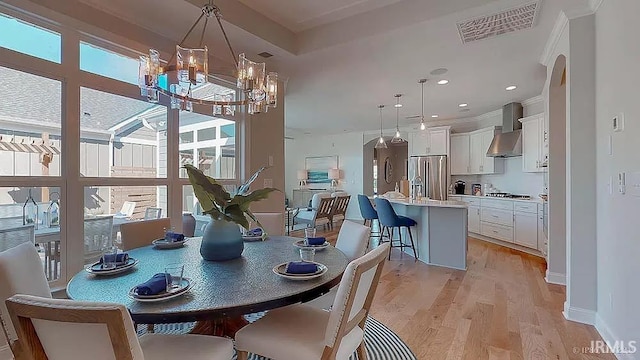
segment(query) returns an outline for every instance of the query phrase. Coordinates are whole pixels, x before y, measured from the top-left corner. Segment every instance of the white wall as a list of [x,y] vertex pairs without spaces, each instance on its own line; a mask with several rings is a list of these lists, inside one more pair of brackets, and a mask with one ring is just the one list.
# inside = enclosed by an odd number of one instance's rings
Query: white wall
[[523,195],[529,195],[535,198],[543,192],[544,182],[543,173],[526,173],[522,171],[522,157],[504,158],[504,172],[499,174],[487,175],[463,176],[452,176],[452,183],[459,179],[466,182],[465,193],[471,194],[471,185],[474,183],[484,184],[485,183],[490,183],[501,192]]
[[[638,275],[640,271],[640,224],[637,219],[640,212],[640,198],[628,193],[624,195],[617,193],[614,185],[614,194],[609,194],[608,187],[609,179],[619,172],[627,172],[627,189],[631,191],[632,181],[631,174],[640,170],[639,154],[640,150],[640,127],[638,102],[640,77],[638,62],[640,58],[640,43],[637,38],[640,33],[640,23],[636,20],[640,10],[640,2],[633,0],[622,1],[606,0],[596,14],[596,50],[597,172],[597,274],[598,284],[597,305],[598,309],[597,327],[606,340],[640,340],[640,324]],[[609,121],[619,112],[625,112],[625,128],[623,132],[613,133]],[[613,155],[608,154],[608,141],[610,135],[613,141]],[[618,359],[639,359],[640,355],[636,354]]]
[[287,197],[292,198],[293,189],[298,187],[297,170],[305,169],[305,158],[313,156],[338,156],[338,163],[343,177],[338,185],[352,196],[347,213],[347,219],[361,219],[356,196],[363,193],[363,133],[346,133],[344,134],[316,136],[300,136],[285,141],[285,185]]

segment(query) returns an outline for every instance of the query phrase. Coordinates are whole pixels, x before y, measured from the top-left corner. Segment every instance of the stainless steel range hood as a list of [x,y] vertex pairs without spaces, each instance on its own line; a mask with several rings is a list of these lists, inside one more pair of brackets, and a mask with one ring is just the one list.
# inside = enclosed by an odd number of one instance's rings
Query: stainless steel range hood
[[519,121],[523,116],[523,108],[521,103],[511,103],[503,106],[503,118],[502,133],[495,135],[489,148],[486,155],[489,157],[514,157],[522,155],[521,124]]

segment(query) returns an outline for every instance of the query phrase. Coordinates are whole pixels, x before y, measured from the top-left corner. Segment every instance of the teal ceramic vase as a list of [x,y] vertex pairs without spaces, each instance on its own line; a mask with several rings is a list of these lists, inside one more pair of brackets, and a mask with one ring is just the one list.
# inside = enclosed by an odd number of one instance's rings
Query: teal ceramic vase
[[212,219],[205,227],[200,248],[200,252],[203,259],[210,261],[222,261],[234,259],[240,257],[244,249],[244,244],[241,232],[239,226],[235,223],[222,220],[218,220]]

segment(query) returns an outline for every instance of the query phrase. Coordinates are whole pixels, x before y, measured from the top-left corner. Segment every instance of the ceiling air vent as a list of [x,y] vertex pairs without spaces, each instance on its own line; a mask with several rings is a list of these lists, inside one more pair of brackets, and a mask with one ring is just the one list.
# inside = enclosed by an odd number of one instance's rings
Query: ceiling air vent
[[260,56],[264,58],[268,58],[273,56],[273,55],[267,52],[262,52],[258,54]]
[[540,8],[540,1],[535,1],[526,3],[526,4],[497,13],[467,20],[457,23],[458,31],[464,44],[516,31],[532,28],[535,24]]

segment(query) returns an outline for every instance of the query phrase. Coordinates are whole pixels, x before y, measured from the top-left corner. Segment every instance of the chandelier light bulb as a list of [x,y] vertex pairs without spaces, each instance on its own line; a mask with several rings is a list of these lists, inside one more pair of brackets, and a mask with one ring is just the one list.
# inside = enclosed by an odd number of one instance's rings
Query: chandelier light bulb
[[424,122],[421,122],[420,126],[420,130],[426,130],[426,124],[425,126]]
[[396,138],[400,138],[401,135],[399,131],[396,131],[395,136]]

